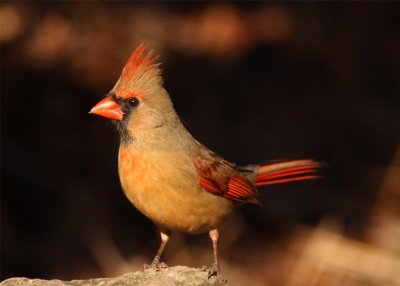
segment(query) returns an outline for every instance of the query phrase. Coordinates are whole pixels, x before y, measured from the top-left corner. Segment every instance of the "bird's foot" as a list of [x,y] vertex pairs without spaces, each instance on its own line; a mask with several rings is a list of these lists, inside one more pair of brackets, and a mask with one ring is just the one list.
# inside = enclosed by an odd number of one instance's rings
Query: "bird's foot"
[[214,276],[216,277],[220,277],[222,276],[220,271],[219,266],[218,264],[214,263],[208,270],[208,279],[209,279]]
[[143,270],[149,269],[153,269],[157,271],[160,271],[158,270],[163,269],[168,268],[167,264],[163,263],[165,262],[161,262],[157,259],[154,259],[151,264],[144,264],[143,266]]
[[160,262],[157,267],[159,269],[163,269],[168,268],[168,265],[166,263],[162,262]]

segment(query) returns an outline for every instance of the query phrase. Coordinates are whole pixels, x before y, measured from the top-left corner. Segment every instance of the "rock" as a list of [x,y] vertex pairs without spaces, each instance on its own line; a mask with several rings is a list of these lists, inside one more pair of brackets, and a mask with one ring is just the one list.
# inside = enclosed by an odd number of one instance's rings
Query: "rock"
[[206,286],[227,286],[229,285],[225,279],[221,277],[212,277],[208,280],[208,271],[204,269],[198,269],[181,266],[162,268],[158,270],[152,269],[148,269],[131,273],[116,277],[108,278],[99,278],[84,280],[73,280],[69,281],[53,280],[32,279],[26,278],[12,278],[5,280],[0,283],[1,286],[129,286],[134,286],[138,285],[143,286],[177,286],[181,285]]

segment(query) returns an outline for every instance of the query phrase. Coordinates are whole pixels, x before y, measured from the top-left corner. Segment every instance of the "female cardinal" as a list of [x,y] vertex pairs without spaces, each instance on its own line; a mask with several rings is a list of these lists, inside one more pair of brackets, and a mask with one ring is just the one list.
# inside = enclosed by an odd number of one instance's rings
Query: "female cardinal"
[[159,267],[161,254],[170,237],[171,229],[191,234],[198,234],[208,231],[213,244],[214,263],[209,272],[209,277],[220,274],[217,249],[218,229],[229,216],[236,205],[243,203],[259,204],[256,186],[260,186],[284,182],[316,178],[316,172],[320,164],[311,160],[302,160],[283,162],[260,166],[259,165],[239,166],[227,161],[204,146],[191,136],[178,118],[168,94],[164,88],[157,57],[152,57],[153,51],[146,52],[147,46],[142,43],[133,53],[126,64],[118,81],[106,97],[94,106],[90,112],[113,120],[120,136],[119,161],[118,168],[122,188],[127,197],[134,206],[157,225],[161,234],[161,245],[151,264],[152,267]]

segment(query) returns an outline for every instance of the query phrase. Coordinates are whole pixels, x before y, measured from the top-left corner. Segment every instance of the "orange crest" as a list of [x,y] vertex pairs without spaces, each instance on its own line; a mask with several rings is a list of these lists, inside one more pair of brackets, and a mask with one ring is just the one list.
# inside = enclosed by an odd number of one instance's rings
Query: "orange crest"
[[128,60],[122,71],[119,85],[118,89],[121,97],[128,97],[123,93],[127,92],[127,88],[130,82],[142,77],[145,74],[154,75],[159,75],[158,62],[157,64],[158,56],[153,56],[153,50],[146,52],[148,48],[148,44],[141,43],[134,51]]
[[141,43],[134,51],[128,60],[122,72],[121,77],[124,78],[130,78],[135,76],[137,70],[140,69],[149,69],[154,68],[155,65],[158,58],[158,56],[152,57],[153,53],[153,50],[151,50],[147,53],[145,53],[146,49],[148,48],[147,44]]

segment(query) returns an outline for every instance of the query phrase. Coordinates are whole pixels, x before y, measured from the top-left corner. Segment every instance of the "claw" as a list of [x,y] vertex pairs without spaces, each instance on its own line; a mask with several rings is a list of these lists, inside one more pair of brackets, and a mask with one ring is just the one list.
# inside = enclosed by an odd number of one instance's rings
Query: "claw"
[[151,264],[144,264],[143,266],[143,270],[152,269],[159,271],[161,269],[169,268],[168,267],[167,263],[161,262],[157,259],[154,259]]
[[149,269],[152,269],[153,268],[151,264],[143,264],[142,271]]
[[160,263],[159,259],[156,257],[155,257],[152,262],[151,265],[152,268],[158,268]]
[[221,271],[220,273],[219,266],[217,264],[213,264],[213,266],[209,268],[208,275],[208,279],[209,279],[214,276],[216,277],[220,277],[221,275]]

